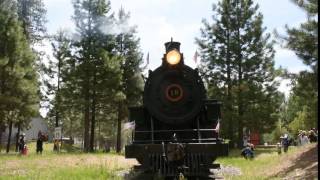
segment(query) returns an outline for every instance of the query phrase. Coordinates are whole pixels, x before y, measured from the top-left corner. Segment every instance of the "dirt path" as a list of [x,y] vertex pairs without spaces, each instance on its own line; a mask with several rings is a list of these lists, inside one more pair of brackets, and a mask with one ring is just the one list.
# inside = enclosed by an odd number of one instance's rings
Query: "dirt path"
[[284,179],[304,179],[311,180],[318,179],[318,144],[313,144],[308,146],[303,150],[298,153],[294,156],[290,158],[285,162],[280,165],[278,171],[272,176],[275,177],[280,177]]

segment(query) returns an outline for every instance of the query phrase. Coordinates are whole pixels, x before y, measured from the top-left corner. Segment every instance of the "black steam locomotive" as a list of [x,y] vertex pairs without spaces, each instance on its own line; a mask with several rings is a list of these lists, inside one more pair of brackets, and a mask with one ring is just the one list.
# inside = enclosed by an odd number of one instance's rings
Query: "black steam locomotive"
[[221,102],[214,100],[210,100],[206,98],[206,91],[197,69],[194,69],[184,64],[183,55],[180,51],[180,43],[172,41],[165,43],[166,52],[162,60],[162,65],[153,71],[149,70],[149,75],[146,81],[144,89],[143,101],[144,105],[141,107],[133,107],[129,109],[130,114],[129,120],[135,122],[135,127],[133,135],[133,142],[125,147],[125,158],[136,158],[141,165],[137,167],[154,174],[159,174],[165,177],[174,177],[180,174],[186,177],[210,177],[210,169],[219,167],[219,164],[213,164],[214,160],[219,156],[228,156],[228,144],[221,139],[215,129],[221,118]]

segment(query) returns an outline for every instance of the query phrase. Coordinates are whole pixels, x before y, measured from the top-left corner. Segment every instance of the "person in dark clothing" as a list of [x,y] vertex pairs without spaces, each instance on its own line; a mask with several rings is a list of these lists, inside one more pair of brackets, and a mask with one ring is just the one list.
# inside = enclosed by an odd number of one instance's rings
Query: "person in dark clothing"
[[286,134],[282,137],[281,138],[281,143],[283,147],[284,152],[286,153],[288,150],[288,148],[290,144],[289,138],[287,134]]
[[313,142],[317,142],[317,136],[314,130],[313,129],[309,131],[309,136],[308,137],[311,143]]
[[40,138],[38,138],[36,146],[36,151],[38,155],[39,153],[42,154],[43,148],[43,140]]
[[22,134],[20,137],[19,142],[19,150],[20,154],[23,154],[23,151],[25,147],[25,143],[24,136],[26,135]]
[[39,153],[42,154],[43,148],[43,136],[41,132],[42,131],[39,131],[38,136],[37,142],[36,145],[36,153],[39,154]]
[[254,152],[253,146],[250,145],[252,144],[247,144],[245,148],[242,150],[241,155],[246,159],[250,158],[251,160],[254,156],[253,150]]

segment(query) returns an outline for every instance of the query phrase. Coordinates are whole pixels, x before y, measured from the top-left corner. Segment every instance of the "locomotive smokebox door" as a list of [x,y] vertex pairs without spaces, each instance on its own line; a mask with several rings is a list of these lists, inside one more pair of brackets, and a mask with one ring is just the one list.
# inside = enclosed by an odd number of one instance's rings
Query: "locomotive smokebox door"
[[180,43],[178,42],[172,41],[165,43],[166,53],[163,57],[163,61],[162,65],[151,73],[150,73],[145,85],[143,102],[144,100],[144,105],[152,117],[167,124],[176,125],[186,124],[191,121],[194,121],[203,107],[203,100],[206,99],[204,85],[197,71],[184,64],[183,55],[180,51]]

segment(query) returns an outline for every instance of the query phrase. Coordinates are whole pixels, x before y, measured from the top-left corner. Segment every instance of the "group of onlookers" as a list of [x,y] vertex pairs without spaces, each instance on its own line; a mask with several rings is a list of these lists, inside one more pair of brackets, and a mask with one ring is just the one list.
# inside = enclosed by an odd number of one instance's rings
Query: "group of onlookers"
[[314,128],[313,128],[308,131],[303,130],[299,130],[297,138],[295,140],[291,138],[289,138],[288,134],[284,134],[284,135],[280,137],[280,141],[281,142],[277,143],[278,153],[281,154],[281,148],[283,148],[283,151],[286,152],[288,151],[288,148],[290,145],[303,146],[310,143],[317,142],[318,140],[318,131]]
[[[36,153],[38,154],[42,154],[43,148],[43,142],[47,140],[47,138],[40,130],[38,133],[38,138],[36,144]],[[28,151],[28,149],[25,138],[25,134],[24,133],[20,135],[19,142],[19,153],[22,155],[27,155]]]
[[302,146],[309,143],[317,142],[318,140],[318,130],[317,130],[314,128],[313,128],[308,131],[303,130],[299,130],[299,132],[297,138],[297,144],[298,146]]

